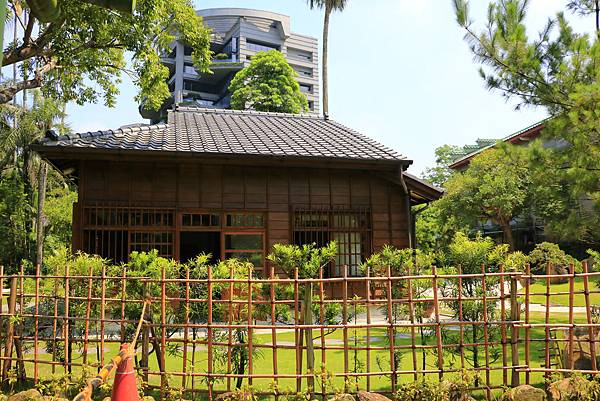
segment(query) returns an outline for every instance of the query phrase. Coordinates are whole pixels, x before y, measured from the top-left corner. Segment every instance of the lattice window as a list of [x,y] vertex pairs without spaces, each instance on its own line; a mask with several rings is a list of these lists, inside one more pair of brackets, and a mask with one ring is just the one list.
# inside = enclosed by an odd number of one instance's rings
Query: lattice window
[[334,264],[327,269],[329,276],[337,277],[342,275],[341,267],[347,264],[349,275],[356,276],[360,275],[360,266],[370,252],[371,224],[371,213],[369,209],[357,210],[312,210],[295,210],[293,223],[294,243],[301,245],[314,243],[318,246],[323,246],[332,241],[336,241],[338,248],[338,254]]
[[130,250],[132,251],[147,252],[154,249],[158,250],[159,256],[170,258],[173,258],[173,234],[170,232],[130,232],[131,239]]
[[100,255],[117,263],[127,261],[129,254],[133,251],[148,251],[156,248],[161,256],[172,258],[174,254],[174,210],[170,209],[110,206],[99,205],[101,206],[87,206],[83,207],[82,247],[84,252]]

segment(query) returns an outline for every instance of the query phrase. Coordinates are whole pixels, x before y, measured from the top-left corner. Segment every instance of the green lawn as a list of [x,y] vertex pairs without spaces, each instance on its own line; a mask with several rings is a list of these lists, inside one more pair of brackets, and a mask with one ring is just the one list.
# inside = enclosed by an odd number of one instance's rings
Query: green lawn
[[[291,349],[279,349],[277,353],[278,371],[285,374],[295,374],[295,351]],[[263,348],[255,358],[253,364],[255,373],[273,373],[272,349]],[[331,372],[343,372],[344,358],[342,350],[325,350],[327,370]],[[389,350],[371,350],[371,371],[375,372],[389,369]],[[542,366],[544,362],[543,342],[531,343],[531,366]],[[195,352],[194,372],[205,372],[207,368],[207,350],[203,347]],[[371,381],[371,390],[390,390],[389,378],[382,376],[372,376]],[[371,329],[372,346],[387,346],[385,329]],[[182,371],[183,359],[181,355],[167,355],[167,371]],[[413,368],[412,354],[410,350],[405,350],[399,371],[407,371]],[[279,344],[294,344],[294,332],[279,332],[276,339]],[[504,383],[502,370],[491,370],[490,381],[492,385],[500,385]],[[253,385],[256,389],[269,390],[272,385],[272,379],[254,379]],[[428,352],[425,357],[427,369],[435,369],[438,355],[434,352]],[[280,389],[295,390],[295,379],[280,379]],[[105,355],[106,361],[117,352],[118,344],[111,343],[105,345],[106,351]],[[445,352],[445,368],[459,367],[459,360],[453,359]],[[530,323],[543,323],[545,314],[532,312],[530,318]],[[271,334],[262,334],[254,337],[258,344],[265,344],[271,341]],[[531,375],[531,384],[542,386],[544,375],[536,373]],[[329,341],[341,342],[343,338],[343,331],[339,330],[327,337]],[[51,366],[47,365],[40,365],[40,377],[52,376]],[[366,329],[355,331],[360,345],[365,346]],[[553,322],[568,322],[568,314],[552,314]],[[532,338],[544,339],[544,330],[535,328],[530,330]],[[366,364],[366,351],[359,351],[356,356],[364,367]],[[404,382],[413,381],[413,374],[399,374],[399,381]],[[75,348],[73,355],[76,363],[82,362],[82,352]],[[227,381],[223,380],[215,384],[215,390],[226,390]],[[179,386],[183,383],[181,377],[171,377],[172,386]],[[207,388],[200,378],[195,378],[194,388]],[[410,345],[410,338],[397,339],[396,345]],[[320,367],[321,349],[315,348],[316,365]],[[155,357],[151,355],[150,370],[158,371]],[[352,351],[349,355],[349,366],[352,371],[354,364],[354,355]],[[576,322],[585,322],[585,315],[578,313],[575,317]],[[361,378],[358,383],[359,388],[366,389],[366,378]],[[521,362],[524,363],[524,347],[521,343],[519,350]],[[158,376],[151,376],[150,383],[158,385],[160,381]],[[491,367],[501,367],[502,358],[490,364]],[[91,353],[87,362],[92,363],[96,362],[95,354]],[[33,364],[27,364],[28,375],[33,375]],[[340,377],[333,384],[338,387],[344,387]],[[348,330],[348,336],[353,344],[354,330]],[[427,374],[429,380],[437,380],[438,374]],[[422,362],[422,356],[419,350],[417,356],[418,367]],[[50,361],[50,354],[41,354],[40,358]],[[62,375],[63,367],[56,367],[56,375]],[[491,353],[502,350],[500,345],[496,349],[490,348]],[[481,372],[480,376],[483,384],[485,381],[485,373]],[[507,380],[510,385],[510,372],[507,373]],[[524,332],[522,328],[520,338],[524,339]],[[457,374],[449,374],[445,377],[451,378]],[[435,340],[430,340],[428,344],[435,344]],[[189,377],[186,385],[191,386]],[[191,349],[187,358],[191,358]],[[510,344],[506,349],[510,352]],[[380,370],[378,360],[382,365]],[[510,353],[507,358],[511,361]],[[315,337],[319,332],[315,331]],[[522,380],[525,374],[521,374]]]
[[[551,284],[550,289],[550,293],[565,293],[558,295],[550,295],[550,305],[569,306],[569,301],[570,283],[565,283],[563,284]],[[545,305],[546,301],[546,284],[545,280],[540,280],[530,286],[530,303],[542,304]],[[586,306],[585,297],[583,293],[584,289],[584,285],[583,278],[579,277],[574,280],[574,294],[573,305],[584,307]],[[590,305],[600,305],[600,294],[595,280],[589,279],[590,301]],[[524,289],[521,289],[520,293],[525,294]]]

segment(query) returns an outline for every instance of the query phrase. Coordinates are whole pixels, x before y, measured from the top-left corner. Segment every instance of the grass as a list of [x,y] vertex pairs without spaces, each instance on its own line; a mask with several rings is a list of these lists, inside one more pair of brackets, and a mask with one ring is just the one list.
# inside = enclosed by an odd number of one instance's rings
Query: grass
[[[263,347],[257,356],[256,354],[253,362],[254,374],[269,374],[273,372],[273,350]],[[294,374],[296,357],[294,349],[278,349],[277,354],[278,373]],[[344,355],[342,350],[327,349],[325,353],[326,359],[326,369],[330,372],[344,372]],[[389,370],[389,349],[371,351],[371,371],[375,372]],[[530,348],[530,366],[540,366],[544,364],[543,342],[533,342]],[[183,370],[183,359],[181,353],[171,353],[166,355],[166,369],[172,372]],[[505,375],[501,369],[491,369],[489,375],[491,386],[497,385],[510,384],[510,370]],[[207,350],[200,346],[195,355],[194,372],[207,372]],[[390,378],[383,376],[374,376],[370,378],[372,391],[390,391]],[[376,328],[371,330],[371,345],[387,347],[386,329]],[[409,371],[413,369],[412,352],[408,349],[403,351],[399,371]],[[365,346],[366,329],[355,330],[348,329],[349,342],[353,345],[355,333],[359,345]],[[294,332],[280,331],[276,334],[278,344],[294,344]],[[258,390],[269,391],[272,387],[272,379],[260,379],[254,379],[253,387]],[[436,369],[437,355],[434,349],[425,354],[426,369]],[[295,391],[296,379],[279,379],[279,389]],[[444,352],[445,368],[458,368],[460,363],[459,359]],[[105,346],[105,361],[117,353],[119,344],[108,342]],[[530,316],[530,323],[544,323],[545,313],[532,312]],[[532,339],[545,339],[544,328],[532,328],[530,334]],[[272,341],[271,334],[261,334],[254,337],[256,344],[265,344]],[[50,365],[39,365],[40,378],[52,376],[52,370]],[[568,314],[553,313],[552,321],[556,323],[568,323]],[[531,373],[531,384],[541,386],[544,380],[542,373]],[[331,342],[341,342],[343,338],[343,330],[338,330],[326,338]],[[82,351],[75,345],[73,355],[75,363],[81,363],[83,359]],[[362,367],[366,365],[366,351],[357,351],[356,356]],[[399,382],[413,381],[413,373],[405,374],[399,373]],[[367,378],[360,378],[357,383],[353,383],[354,388],[366,389]],[[318,368],[321,364],[321,350],[315,346],[315,360]],[[227,382],[223,379],[215,384],[215,390],[226,390]],[[155,355],[150,356],[150,371],[158,371]],[[354,353],[350,351],[348,357],[349,371],[354,369]],[[173,386],[178,387],[182,385],[182,377],[170,377]],[[395,345],[410,345],[412,341],[408,338],[399,338]],[[194,388],[206,388],[206,384],[199,378],[195,378]],[[490,362],[490,368],[501,368],[502,358]],[[160,379],[156,374],[150,377],[150,384],[160,385]],[[520,363],[525,363],[524,346],[520,344]],[[585,314],[575,314],[575,322],[585,322]],[[97,363],[96,353],[90,353],[88,359],[88,363]],[[338,388],[343,388],[342,378],[337,378],[332,384]],[[501,351],[502,346],[490,347],[490,355]],[[422,363],[422,353],[417,349],[417,364],[419,368]],[[33,363],[27,363],[28,376],[33,376]],[[59,366],[55,370],[55,375],[59,376],[64,374],[63,368]],[[438,374],[427,374],[427,380],[438,380]],[[42,353],[38,358],[49,361],[52,356]],[[510,343],[507,347],[507,360],[510,365]],[[485,372],[480,373],[481,384],[485,383]],[[446,374],[445,378],[455,378],[458,374]],[[520,338],[524,339],[525,331],[520,329]],[[226,349],[216,348],[215,354]],[[28,356],[32,357],[33,350],[29,349]],[[188,358],[191,358],[191,350],[188,350]],[[428,343],[435,344],[433,337]],[[320,333],[314,331],[315,338]],[[190,377],[186,385],[190,387]],[[190,370],[190,361],[186,364]],[[74,371],[75,376],[81,372]],[[522,382],[525,374],[521,374]],[[316,384],[320,390],[320,382]],[[469,355],[468,348],[465,354]]]
[[[562,284],[551,284],[550,289],[550,293],[562,293],[558,295],[550,295],[550,305],[557,306],[569,306],[569,301],[570,283]],[[546,284],[544,279],[530,285],[530,297],[529,302],[532,303],[546,305]],[[577,307],[585,307],[584,284],[582,277],[577,277],[574,281],[574,290],[573,305]],[[600,292],[597,284],[595,280],[589,278],[590,302],[591,305],[600,305]],[[525,290],[521,288],[520,293],[525,295]]]

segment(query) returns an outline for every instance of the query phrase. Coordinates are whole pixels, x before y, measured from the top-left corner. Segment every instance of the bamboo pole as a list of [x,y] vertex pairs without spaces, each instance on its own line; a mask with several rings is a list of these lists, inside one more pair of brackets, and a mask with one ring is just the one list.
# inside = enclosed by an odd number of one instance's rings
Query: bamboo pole
[[584,295],[586,307],[586,317],[588,325],[588,337],[590,349],[590,353],[591,365],[593,371],[597,371],[596,348],[595,349],[596,335],[597,330],[594,330],[593,321],[591,313],[591,307],[589,293],[590,295],[589,286],[589,280],[588,276],[589,272],[589,267],[587,261],[583,261],[583,269],[584,273],[583,277],[584,281]]
[[17,291],[18,279],[17,277],[12,277],[10,281],[10,290],[8,302],[8,317],[7,334],[4,353],[4,361],[2,371],[2,383],[6,382],[11,366],[14,335],[14,324],[15,320],[14,318],[16,310]]

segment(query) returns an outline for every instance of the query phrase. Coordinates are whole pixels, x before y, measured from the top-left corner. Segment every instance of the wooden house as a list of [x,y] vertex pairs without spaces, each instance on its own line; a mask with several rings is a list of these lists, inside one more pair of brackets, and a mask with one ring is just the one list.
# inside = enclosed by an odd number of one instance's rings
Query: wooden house
[[58,136],[51,132],[33,147],[42,157],[78,184],[78,199],[73,212],[73,249],[99,255],[117,262],[126,261],[130,252],[157,249],[160,255],[185,261],[202,252],[210,252],[215,260],[235,257],[247,259],[255,265],[259,274],[266,266],[265,257],[274,243],[323,244],[333,240],[338,242],[339,254],[327,273],[331,277],[341,275],[340,266],[347,265],[350,275],[360,275],[359,264],[387,243],[402,248],[411,246],[414,239],[411,206],[432,201],[441,196],[441,191],[405,172],[412,162],[386,147],[330,119],[309,115],[296,115],[182,107],[169,111],[167,123],[152,125],[135,125],[112,130]]

